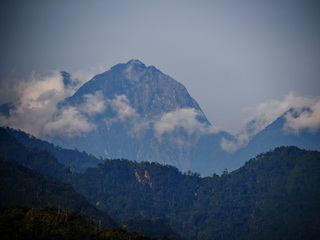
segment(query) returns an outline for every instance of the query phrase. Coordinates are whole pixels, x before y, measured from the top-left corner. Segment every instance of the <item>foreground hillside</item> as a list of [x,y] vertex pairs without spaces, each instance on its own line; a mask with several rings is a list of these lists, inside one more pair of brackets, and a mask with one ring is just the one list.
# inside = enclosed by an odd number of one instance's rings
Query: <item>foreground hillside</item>
[[108,215],[108,214],[95,208],[80,194],[76,192],[71,185],[45,177],[41,174],[27,167],[0,159],[0,179],[1,183],[0,190],[1,199],[0,200],[0,208],[15,206],[42,207],[49,206],[56,206],[62,209],[73,209],[79,211],[82,215],[98,224],[105,226],[115,226],[114,222]]
[[[230,173],[226,171],[220,176],[216,175],[209,177],[201,178],[198,174],[190,172],[182,174],[177,168],[167,165],[145,162],[139,163],[126,160],[104,160],[97,167],[89,168],[84,173],[73,173],[49,153],[34,149],[28,149],[13,139],[4,138],[5,132],[2,132],[0,150],[0,156],[27,166],[45,175],[68,182],[93,205],[106,212],[118,222],[122,222],[124,227],[133,231],[146,232],[155,235],[151,228],[157,227],[158,233],[163,226],[170,230],[170,225],[187,239],[320,239],[320,153],[316,151],[308,151],[299,149],[295,147],[282,147],[258,156],[252,159],[239,169]],[[48,154],[41,161],[33,153]],[[170,233],[173,239],[177,235],[174,230],[166,231],[162,232]]]
[[19,239],[26,240],[33,239],[46,240],[51,239],[53,240],[57,239],[66,240],[87,239],[116,240],[150,240],[154,238],[145,237],[137,233],[130,233],[122,229],[99,228],[94,226],[75,211],[65,210],[61,210],[55,207],[48,207],[36,209],[32,209],[25,207],[13,207],[0,210],[0,223],[1,239],[6,240]]

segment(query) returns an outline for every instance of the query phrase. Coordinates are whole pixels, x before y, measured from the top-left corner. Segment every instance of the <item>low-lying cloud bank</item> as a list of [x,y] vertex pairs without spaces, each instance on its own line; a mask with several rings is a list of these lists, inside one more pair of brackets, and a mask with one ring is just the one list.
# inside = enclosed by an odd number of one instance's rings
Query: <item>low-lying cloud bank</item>
[[[78,105],[59,104],[72,95],[80,86],[80,81],[71,78],[67,81],[71,84],[66,85],[61,72],[54,71],[48,76],[43,77],[37,74],[33,73],[27,81],[17,81],[15,85],[3,90],[11,91],[11,101],[9,114],[0,114],[1,125],[23,130],[35,136],[42,138],[49,136],[59,135],[66,137],[72,137],[84,134],[88,132],[96,130],[97,127],[92,119],[95,115],[103,113],[107,108],[111,109],[116,115],[109,118],[105,117],[106,124],[110,126],[115,122],[119,121],[123,122],[127,120],[131,122],[132,129],[130,133],[133,137],[136,133],[152,129],[156,136],[160,141],[163,134],[172,132],[181,128],[190,135],[197,133],[213,133],[219,131],[218,129],[211,127],[199,121],[198,117],[203,117],[203,113],[193,108],[178,109],[174,111],[149,119],[145,119],[136,112],[125,95],[115,95],[113,99],[105,99],[101,91],[85,95],[82,100]],[[6,103],[4,99],[1,104]]]
[[[144,132],[152,130],[159,142],[165,134],[176,133],[182,129],[189,136],[200,136],[204,134],[215,134],[221,131],[220,129],[206,124],[200,120],[204,116],[201,111],[191,108],[178,109],[149,119],[139,115],[125,95],[115,95],[113,99],[105,99],[101,91],[90,94],[84,95],[82,102],[75,106],[64,104],[59,104],[72,95],[81,86],[81,81],[72,78],[68,79],[70,84],[66,84],[60,72],[54,71],[48,76],[43,77],[34,72],[27,81],[17,81],[9,86],[1,86],[0,93],[6,93],[4,95],[11,98],[11,102],[9,114],[0,114],[0,121],[1,125],[23,130],[35,136],[42,138],[49,136],[58,135],[66,137],[72,137],[84,134],[97,129],[94,120],[96,115],[102,114],[108,109],[114,111],[114,116],[104,116],[104,121],[109,127],[117,121],[124,122],[129,121],[132,129],[127,133],[134,137],[142,136]],[[228,152],[232,153],[243,147],[258,133],[281,116],[286,120],[282,130],[286,134],[293,134],[298,135],[303,129],[315,134],[320,128],[320,98],[302,97],[290,93],[281,100],[270,100],[253,108],[247,109],[248,114],[253,116],[251,121],[247,123],[239,133],[235,136],[236,140],[231,141],[223,138],[220,144],[221,148]],[[0,105],[6,103],[7,97],[0,100]]]
[[[16,82],[13,86],[3,89],[3,91],[8,91],[11,95],[11,107],[9,112],[9,116],[4,116],[0,114],[1,125],[23,130],[36,136],[41,136],[44,126],[52,120],[57,112],[57,104],[61,101],[75,92],[76,86],[73,84],[69,86],[65,86],[61,73],[57,71],[53,71],[50,75],[43,77],[35,73],[31,74],[29,80]],[[3,99],[0,104],[4,104]]]
[[298,135],[302,130],[306,130],[312,133],[316,133],[320,128],[320,97],[313,98],[297,96],[290,92],[283,100],[270,100],[255,107],[247,110],[250,114],[254,116],[252,120],[246,124],[240,132],[236,136],[236,141],[229,141],[223,138],[220,144],[221,148],[230,153],[232,153],[245,146],[252,138],[254,136],[277,119],[282,116],[285,118],[285,123],[282,130],[286,134],[294,134]]

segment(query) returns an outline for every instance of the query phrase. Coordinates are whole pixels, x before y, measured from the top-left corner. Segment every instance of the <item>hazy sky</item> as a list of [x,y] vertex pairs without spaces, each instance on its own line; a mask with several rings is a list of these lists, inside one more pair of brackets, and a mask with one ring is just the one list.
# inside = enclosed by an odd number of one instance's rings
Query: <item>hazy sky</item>
[[138,59],[148,65],[154,65],[163,72],[185,85],[189,92],[200,105],[210,122],[232,132],[238,130],[242,122],[248,118],[244,109],[255,106],[272,99],[282,99],[291,92],[297,95],[311,97],[320,95],[320,1],[268,0],[229,0],[161,1],[144,0],[85,1],[39,0],[19,1],[0,1],[0,77],[2,82],[29,76],[32,70],[46,75],[50,70],[62,70],[73,73],[81,71],[82,74],[106,71],[116,64],[134,59]]

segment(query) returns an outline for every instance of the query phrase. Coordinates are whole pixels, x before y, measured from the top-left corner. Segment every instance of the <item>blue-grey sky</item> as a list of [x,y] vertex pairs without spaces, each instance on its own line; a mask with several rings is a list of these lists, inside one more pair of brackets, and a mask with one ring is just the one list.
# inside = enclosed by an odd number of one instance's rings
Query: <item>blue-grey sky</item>
[[113,65],[133,59],[138,59],[148,65],[153,65],[186,86],[189,92],[200,105],[210,122],[230,132],[235,132],[248,117],[243,110],[248,107],[252,107],[272,99],[282,99],[291,92],[297,95],[311,97],[320,95],[320,2],[308,0],[233,0],[227,1],[219,0],[169,1],[135,0],[94,1],[74,0],[65,1],[33,0],[25,1],[5,0],[0,2],[0,77],[2,82],[28,76],[34,71],[44,74],[51,70],[62,70],[72,73],[81,71],[83,73],[110,69]]

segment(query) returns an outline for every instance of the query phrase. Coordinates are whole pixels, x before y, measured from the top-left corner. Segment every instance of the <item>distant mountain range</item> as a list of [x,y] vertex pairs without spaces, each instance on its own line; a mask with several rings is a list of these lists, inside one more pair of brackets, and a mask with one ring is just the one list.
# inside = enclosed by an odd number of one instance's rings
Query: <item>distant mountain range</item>
[[[284,132],[286,112],[278,119],[253,137],[244,148],[232,153],[226,152],[221,146],[222,140],[230,142],[237,141],[236,137],[224,131],[219,130],[209,122],[198,104],[189,94],[184,86],[153,66],[148,67],[138,60],[132,60],[126,63],[114,66],[110,70],[95,76],[78,89],[74,94],[58,104],[58,110],[53,119],[46,127],[47,135],[43,136],[45,139],[65,148],[78,149],[102,158],[122,158],[139,161],[157,162],[175,166],[184,171],[200,172],[203,176],[224,172],[225,168],[232,170],[240,167],[248,159],[258,154],[280,146],[287,146],[292,145],[307,149],[320,149],[320,131],[311,133],[304,129],[299,134]],[[0,111],[4,117],[10,117],[10,109],[14,109],[14,102],[0,106]],[[64,86],[74,86],[75,82],[69,73],[62,72]],[[75,167],[84,169],[87,167],[75,164]]]

